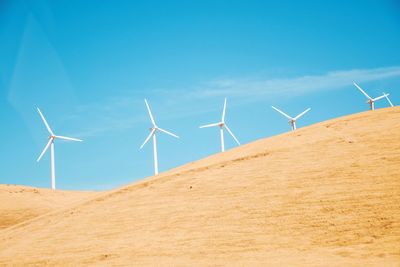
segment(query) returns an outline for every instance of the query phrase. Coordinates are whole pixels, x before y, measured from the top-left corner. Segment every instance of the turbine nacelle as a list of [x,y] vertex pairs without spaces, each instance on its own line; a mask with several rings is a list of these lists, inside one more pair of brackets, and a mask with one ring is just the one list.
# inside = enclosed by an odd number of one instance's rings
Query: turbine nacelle
[[38,158],[37,161],[38,163],[50,146],[51,152],[51,185],[52,189],[55,189],[55,168],[54,149],[54,140],[58,138],[59,139],[71,141],[76,141],[80,142],[84,141],[80,139],[63,136],[59,136],[54,134],[54,133],[48,124],[44,116],[40,110],[41,109],[37,108],[38,112],[50,135],[48,138],[48,141]]
[[310,108],[309,108],[304,111],[295,117],[292,117],[287,114],[281,110],[273,106],[270,106],[279,113],[281,114],[288,119],[288,120],[289,125],[291,125],[292,130],[296,130],[296,121],[305,114],[312,109]]
[[221,150],[222,152],[225,151],[224,138],[224,130],[225,128],[239,146],[240,144],[240,142],[239,141],[227,125],[226,126],[225,120],[226,108],[227,100],[225,97],[224,104],[222,114],[222,118],[220,122],[205,125],[198,127],[200,128],[217,127],[217,125],[220,129],[221,146]]
[[374,103],[379,100],[385,98],[386,98],[391,105],[392,106],[393,106],[391,102],[388,98],[389,94],[383,93],[384,94],[375,98],[370,97],[359,85],[354,82],[353,83],[354,85],[368,100],[365,102],[370,105],[370,109],[373,110],[375,109]]
[[156,131],[160,131],[176,138],[180,137],[164,129],[160,128],[156,124],[149,105],[146,99],[144,99],[149,115],[152,125],[151,129],[149,127],[150,133],[146,138],[142,145],[141,144],[140,149],[142,149],[146,143],[151,139],[149,138],[153,138],[154,159],[154,172],[156,176],[158,173],[158,161],[157,154],[156,135]]

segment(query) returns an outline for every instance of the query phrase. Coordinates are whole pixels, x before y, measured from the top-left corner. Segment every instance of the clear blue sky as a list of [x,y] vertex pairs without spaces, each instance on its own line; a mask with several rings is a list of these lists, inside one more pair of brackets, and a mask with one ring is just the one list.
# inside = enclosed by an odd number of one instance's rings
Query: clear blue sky
[[[108,189],[153,175],[151,142],[141,151],[139,147],[147,135],[150,124],[143,100],[148,99],[159,126],[182,136],[179,140],[160,134],[158,138],[159,162],[161,171],[219,152],[219,137],[217,128],[198,129],[199,125],[219,121],[224,97],[228,96],[227,123],[243,144],[290,130],[287,121],[269,107],[274,105],[295,116],[309,106],[311,111],[298,122],[299,127],[368,109],[364,96],[351,84],[354,79],[372,96],[379,96],[383,90],[391,94],[392,102],[400,104],[400,1],[235,1],[231,0],[193,1],[169,1],[25,0],[2,0],[0,4],[0,140],[0,183],[50,187],[50,158],[48,153],[38,164],[36,159],[46,143],[48,134],[36,111],[36,106],[40,107],[55,133],[84,139],[83,143],[56,142],[57,187],[61,189]],[[234,141],[226,135],[227,148],[235,147]],[[387,101],[381,101],[376,107],[387,107]]]

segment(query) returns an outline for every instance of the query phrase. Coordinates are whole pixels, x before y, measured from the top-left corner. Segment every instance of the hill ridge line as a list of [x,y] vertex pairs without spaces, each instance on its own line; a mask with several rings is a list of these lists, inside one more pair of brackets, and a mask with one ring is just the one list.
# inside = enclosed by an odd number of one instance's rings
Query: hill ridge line
[[[346,118],[356,117],[359,119],[368,118],[371,111],[364,111],[362,112],[350,114],[320,122],[299,128],[295,131],[290,131],[267,137],[258,139],[226,151],[213,154],[192,162],[189,162],[164,172],[156,176],[149,176],[142,179],[126,185],[123,185],[114,189],[99,192],[94,195],[82,200],[73,203],[68,206],[58,210],[46,213],[0,230],[0,234],[5,233],[22,228],[36,221],[59,214],[67,213],[78,207],[93,203],[104,201],[118,195],[123,194],[129,191],[146,187],[156,182],[166,182],[171,180],[171,178],[187,174],[198,172],[203,172],[211,168],[222,166],[222,168],[233,164],[233,163],[250,160],[271,154],[267,149],[263,151],[254,153],[250,155],[244,156],[237,155],[233,152],[254,145],[255,143],[273,139],[283,138],[289,135],[294,135],[298,136],[309,128],[324,126],[325,124],[334,123],[337,121],[347,121]],[[216,163],[195,167],[188,167],[191,165],[196,164],[200,164],[205,161],[212,160],[221,156],[229,158]],[[382,112],[388,109],[400,109],[400,107],[396,107],[392,108],[384,108],[373,111],[375,113]],[[274,152],[285,151],[290,148],[283,148]],[[329,127],[323,127],[332,131]],[[181,169],[186,167],[187,169],[181,170]],[[61,190],[65,192],[69,190]],[[36,187],[29,187],[34,189]]]

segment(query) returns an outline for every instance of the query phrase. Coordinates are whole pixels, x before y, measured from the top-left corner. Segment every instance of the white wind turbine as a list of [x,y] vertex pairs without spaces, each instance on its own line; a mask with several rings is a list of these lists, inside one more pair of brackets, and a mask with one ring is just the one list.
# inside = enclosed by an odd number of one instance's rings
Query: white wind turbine
[[381,96],[375,98],[371,98],[363,89],[354,82],[353,83],[356,87],[359,90],[366,96],[368,100],[367,102],[370,106],[370,110],[374,110],[375,108],[374,104],[376,101],[386,97],[386,99],[388,95],[389,97],[389,94],[385,94],[385,93]]
[[159,131],[163,132],[176,138],[180,138],[178,136],[161,128],[159,128],[156,124],[151,112],[150,108],[146,99],[144,99],[149,114],[152,125],[152,126],[150,129],[150,133],[147,137],[144,142],[141,146],[140,149],[142,149],[146,143],[150,140],[151,136],[153,139],[154,161],[154,174],[157,175],[158,173],[158,164],[157,151],[156,136],[156,132]]
[[50,146],[51,156],[51,187],[54,191],[56,187],[55,164],[54,145],[55,138],[56,139],[58,139],[72,141],[78,141],[80,142],[84,140],[62,136],[56,135],[55,135],[49,126],[44,116],[38,107],[37,109],[49,133],[50,134],[48,143],[46,145],[37,160],[38,163],[42,157]]
[[393,107],[394,107],[393,103],[391,101],[388,96],[390,94],[386,94],[385,92],[382,93],[386,96],[385,97],[392,108]]
[[223,153],[225,149],[224,142],[224,129],[226,129],[230,134],[239,146],[240,144],[240,143],[228,126],[226,125],[225,120],[225,116],[227,99],[225,97],[223,110],[222,114],[222,118],[220,122],[201,126],[199,128],[215,127],[216,126],[220,127],[220,132],[221,146],[221,150]]
[[284,116],[289,119],[289,123],[291,126],[292,131],[295,130],[296,130],[296,121],[306,113],[310,110],[312,109],[310,108],[309,108],[304,111],[295,117],[292,117],[275,107],[273,106],[271,106],[272,108]]

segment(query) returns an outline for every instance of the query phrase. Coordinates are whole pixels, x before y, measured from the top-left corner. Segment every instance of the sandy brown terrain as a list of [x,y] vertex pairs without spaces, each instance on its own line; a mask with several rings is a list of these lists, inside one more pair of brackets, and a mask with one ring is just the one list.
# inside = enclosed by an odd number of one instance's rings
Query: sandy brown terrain
[[268,266],[400,266],[400,108],[396,107],[357,114],[324,122],[270,138],[257,141],[183,166],[143,181],[94,196],[87,201],[72,205],[67,209],[50,213],[0,231],[0,265],[11,266]]
[[55,211],[88,198],[94,196],[95,192],[52,190],[51,189],[35,188],[26,186],[12,185],[0,185],[0,230],[45,214],[51,212]]

